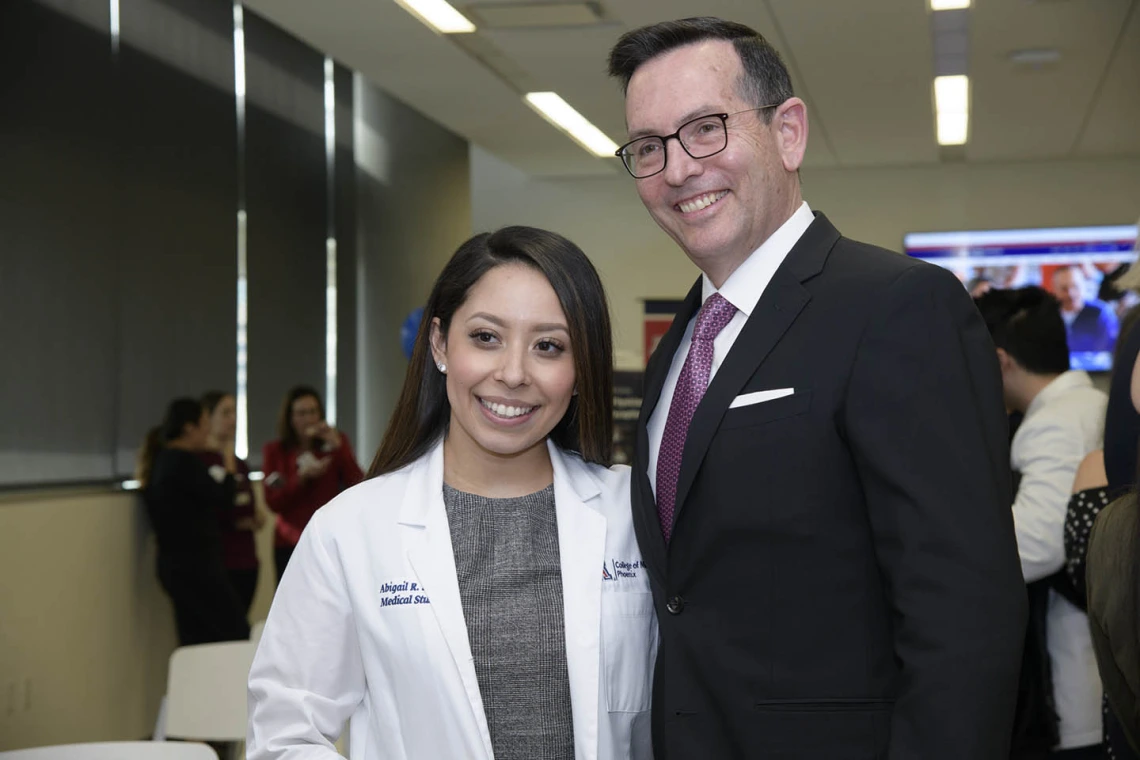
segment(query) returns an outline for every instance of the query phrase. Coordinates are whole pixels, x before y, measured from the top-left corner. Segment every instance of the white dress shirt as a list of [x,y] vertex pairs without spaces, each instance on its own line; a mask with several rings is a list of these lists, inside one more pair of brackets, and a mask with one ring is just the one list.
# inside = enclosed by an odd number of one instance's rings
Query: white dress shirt
[[[1032,400],[1013,439],[1011,449],[1011,467],[1022,475],[1013,506],[1014,526],[1023,572],[1027,583],[1050,576],[1061,569],[1065,561],[1063,529],[1076,471],[1084,456],[1102,446],[1107,397],[1094,387],[1084,371],[1067,371],[1056,378]],[[1047,647],[1051,662],[1056,707],[1060,720],[1060,749],[1076,748],[1101,742],[1101,685],[1095,661],[1086,613],[1050,589],[1046,621]]]
[[[788,254],[814,220],[814,215],[805,201],[798,210],[734,271],[718,291],[706,275],[702,275],[702,304],[712,295],[718,292],[738,310],[714,340],[712,365],[709,379],[710,383],[724,360],[775,273]],[[669,410],[681,370],[690,348],[696,315],[694,314],[674,355],[657,404],[647,424],[649,447],[648,476],[655,495],[657,462]]]

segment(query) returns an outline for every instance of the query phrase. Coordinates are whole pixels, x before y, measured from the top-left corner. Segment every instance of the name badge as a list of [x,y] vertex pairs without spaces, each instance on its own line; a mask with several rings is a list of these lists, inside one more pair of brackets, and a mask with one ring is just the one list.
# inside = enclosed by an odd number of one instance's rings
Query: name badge
[[423,587],[416,582],[405,580],[397,580],[383,583],[379,590],[379,601],[381,607],[411,605],[430,604],[430,600]]
[[639,559],[632,559],[626,560],[614,558],[603,563],[603,570],[602,577],[604,581],[615,581],[621,579],[635,579],[639,577],[639,572],[641,568],[645,567],[644,562]]

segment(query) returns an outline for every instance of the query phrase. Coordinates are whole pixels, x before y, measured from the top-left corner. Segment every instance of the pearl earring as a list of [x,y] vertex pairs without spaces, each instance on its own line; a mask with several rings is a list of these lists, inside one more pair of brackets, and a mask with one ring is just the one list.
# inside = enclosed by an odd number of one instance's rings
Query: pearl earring
[[437,363],[437,368],[441,374],[446,374],[446,367],[447,366],[442,363]]

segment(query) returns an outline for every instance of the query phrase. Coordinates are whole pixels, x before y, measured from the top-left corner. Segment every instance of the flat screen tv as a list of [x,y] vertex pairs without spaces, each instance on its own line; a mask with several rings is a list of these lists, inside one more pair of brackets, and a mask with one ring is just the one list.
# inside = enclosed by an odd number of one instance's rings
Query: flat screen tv
[[1035,285],[1050,291],[1060,300],[1068,332],[1071,368],[1095,371],[1109,371],[1121,316],[1139,300],[1134,293],[1118,291],[1111,283],[1136,259],[1137,225],[911,233],[904,236],[904,248],[907,255],[926,260],[953,271],[975,297],[990,288],[1016,288]]

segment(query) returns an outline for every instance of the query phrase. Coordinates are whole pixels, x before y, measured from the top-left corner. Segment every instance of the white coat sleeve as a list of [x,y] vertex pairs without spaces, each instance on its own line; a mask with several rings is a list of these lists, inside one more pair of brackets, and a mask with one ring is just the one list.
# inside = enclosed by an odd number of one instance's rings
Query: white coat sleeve
[[323,532],[319,511],[303,534],[277,592],[252,665],[248,686],[249,721],[247,743],[247,760],[326,760],[339,757],[333,745],[345,724],[364,698],[365,678],[352,607],[335,541]]
[[1022,475],[1013,506],[1014,527],[1024,578],[1027,583],[1047,577],[1061,569],[1065,561],[1063,532],[1065,518],[1077,467],[1085,454],[1079,435],[1059,424],[1053,423],[1038,429],[1024,431],[1033,434],[1023,440],[1015,440],[1014,466]]

